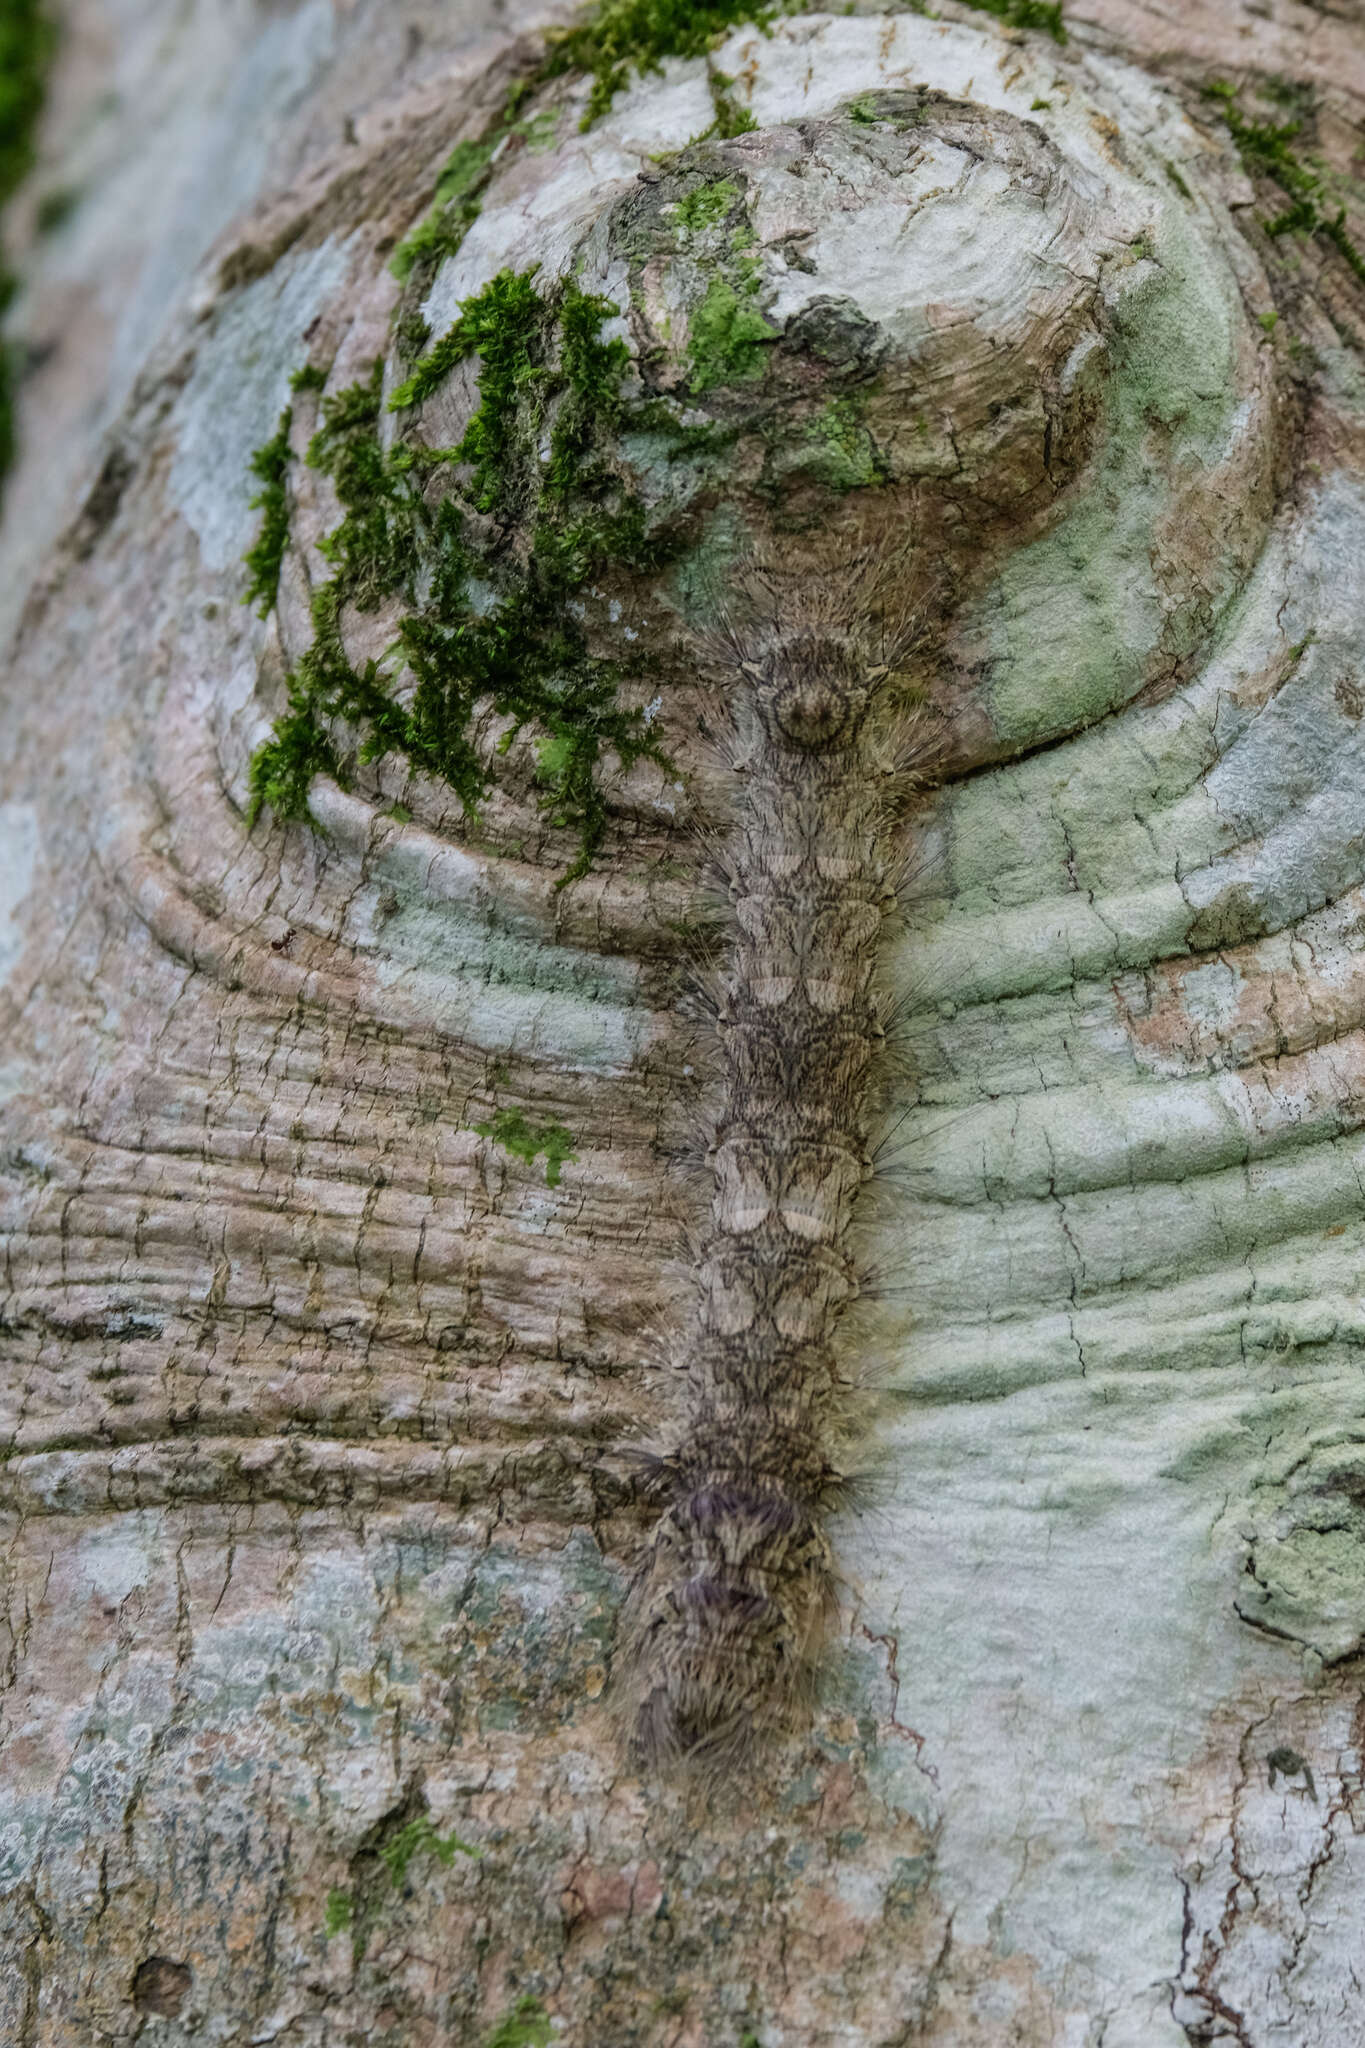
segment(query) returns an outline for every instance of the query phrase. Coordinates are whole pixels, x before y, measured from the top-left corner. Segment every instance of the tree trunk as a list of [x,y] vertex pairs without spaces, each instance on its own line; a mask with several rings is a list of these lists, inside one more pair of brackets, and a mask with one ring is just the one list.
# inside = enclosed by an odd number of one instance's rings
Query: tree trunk
[[[27,2048],[122,2042],[760,2048],[1365,2045],[1365,1394],[1365,382],[1365,14],[1359,5],[1121,0],[781,15],[759,30],[721,3],[679,13],[671,43],[609,49],[561,7],[332,0],[121,10],[70,0],[36,170],[17,202],[20,462],[7,487],[0,903],[4,1620],[1,2035]],[[730,1253],[781,1219],[802,1288],[837,1274],[800,1357],[842,1336],[818,1399],[774,1394],[797,1349],[725,1378],[711,1338],[744,1322]],[[856,779],[810,787],[765,749],[796,645],[813,631],[881,678]],[[752,1016],[806,982],[813,1016],[864,1019],[821,944],[871,995],[881,1091],[828,1112],[829,1032],[782,1042],[778,1099],[740,1089]],[[792,1430],[812,1468],[866,1480],[801,1527],[839,1606],[822,1637],[742,1506],[762,1478],[767,1530],[793,1527]],[[700,1678],[678,1631],[709,1570],[739,1619]],[[915,793],[898,811],[858,794],[898,749],[908,703]],[[821,883],[783,895],[793,817]],[[706,1769],[724,1698],[750,1739]],[[791,1164],[815,1131],[838,1198]]]

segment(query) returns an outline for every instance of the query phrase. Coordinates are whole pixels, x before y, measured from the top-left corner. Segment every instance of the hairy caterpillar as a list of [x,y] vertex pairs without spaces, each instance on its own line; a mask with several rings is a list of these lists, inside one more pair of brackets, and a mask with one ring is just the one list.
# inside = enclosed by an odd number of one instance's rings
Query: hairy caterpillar
[[792,1718],[834,1610],[836,1577],[824,1516],[847,1484],[840,1456],[857,1379],[838,1345],[839,1322],[861,1290],[851,1238],[855,1199],[872,1172],[872,1136],[886,1036],[886,1004],[876,979],[884,925],[897,900],[892,828],[906,795],[907,722],[884,716],[909,634],[883,615],[887,564],[873,549],[817,579],[762,571],[749,579],[745,617],[727,623],[711,653],[730,698],[731,829],[716,860],[732,923],[729,952],[712,990],[720,1101],[706,1150],[711,1210],[695,1259],[696,1310],[687,1341],[687,1438],[654,1466],[663,1502],[627,1617],[628,1702],[635,1750],[646,1762],[681,1757],[723,1763]]

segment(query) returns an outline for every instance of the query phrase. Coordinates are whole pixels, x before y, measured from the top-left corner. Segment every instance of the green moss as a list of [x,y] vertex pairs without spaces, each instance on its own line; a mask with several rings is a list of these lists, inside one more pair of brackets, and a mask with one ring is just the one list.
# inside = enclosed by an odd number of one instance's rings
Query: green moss
[[0,203],[7,201],[31,168],[34,160],[34,133],[43,102],[46,72],[55,44],[55,28],[38,0],[0,0]]
[[1067,41],[1061,0],[966,0],[966,4],[1012,27],[1044,31],[1060,44]]
[[542,302],[533,285],[534,270],[523,273],[503,272],[465,306],[461,316],[390,398],[389,411],[409,409],[425,400],[460,362],[477,353],[481,358],[480,404],[453,456],[474,465],[471,498],[480,511],[492,511],[505,490],[507,465],[518,433],[520,400],[533,398],[548,380]]
[[477,1859],[482,1851],[465,1842],[454,1833],[444,1836],[438,1834],[429,1816],[423,1812],[404,1825],[381,1848],[379,1854],[394,1887],[401,1890],[405,1884],[410,1864],[418,1853],[431,1853],[444,1867],[449,1867],[457,1854]]
[[520,1110],[498,1110],[491,1121],[472,1126],[476,1133],[495,1142],[508,1152],[530,1164],[543,1155],[546,1161],[545,1182],[552,1187],[559,1185],[563,1163],[576,1161],[573,1135],[563,1126],[551,1123],[536,1132]]
[[328,1939],[351,1927],[355,1913],[355,1903],[352,1893],[346,1889],[334,1888],[327,1893],[324,1918],[324,1931]]
[[[574,26],[551,32],[549,53],[534,73],[513,85],[502,109],[482,136],[457,144],[442,171],[427,216],[398,246],[391,259],[392,273],[406,283],[416,271],[428,274],[457,250],[479,212],[495,156],[504,142],[520,134],[529,148],[544,148],[552,142],[557,118],[550,109],[519,122],[519,108],[538,87],[573,71],[586,73],[593,82],[580,127],[588,129],[607,112],[631,70],[639,74],[660,70],[666,57],[702,57],[732,29],[749,22],[766,33],[775,15],[800,11],[806,0],[599,0],[598,0]],[[1042,29],[1065,42],[1060,0],[967,0],[969,4],[1015,27]],[[712,68],[709,83],[716,118],[709,133],[729,139],[757,126],[752,112],[730,96],[734,80]],[[869,118],[855,109],[854,119]]]
[[720,385],[752,381],[763,375],[767,346],[774,338],[774,331],[753,302],[757,293],[756,266],[740,277],[738,284],[722,274],[712,278],[703,299],[693,313],[689,339],[690,389],[696,395]]
[[280,570],[289,530],[289,522],[285,478],[290,457],[289,439],[293,410],[286,406],[279,418],[275,435],[254,452],[250,460],[250,472],[261,481],[262,488],[250,501],[251,509],[259,509],[264,514],[259,535],[243,559],[250,572],[250,581],[242,602],[257,604],[259,617],[266,617],[276,600]]
[[581,125],[586,129],[608,111],[617,92],[623,88],[631,68],[640,74],[660,70],[667,56],[694,57],[703,55],[725,32],[747,22],[764,30],[780,8],[773,5],[754,5],[752,0],[601,0],[579,23],[557,36],[544,72],[547,77],[578,70],[592,77],[592,89]]
[[741,198],[739,187],[732,179],[722,177],[697,187],[675,203],[674,217],[678,225],[690,234],[717,226]]
[[[55,44],[56,30],[39,0],[0,0],[0,208],[6,203],[34,165],[34,137],[44,95],[46,74]],[[16,351],[0,340],[0,487],[15,458],[13,392],[17,371]],[[0,317],[6,312],[16,289],[16,280],[0,247]]]
[[[1270,236],[1321,234],[1338,252],[1360,282],[1365,283],[1365,258],[1345,228],[1345,206],[1328,209],[1325,179],[1293,146],[1305,130],[1303,114],[1284,122],[1248,119],[1241,109],[1238,88],[1218,79],[1204,87],[1205,96],[1218,102],[1245,170],[1272,179],[1287,195],[1291,204],[1262,224]],[[1274,101],[1307,109],[1303,89],[1270,80],[1261,89]]]
[[751,111],[732,97],[729,88],[736,82],[733,78],[712,67],[709,72],[710,91],[715,117],[708,134],[727,139],[756,130],[757,122]]
[[325,387],[328,372],[319,365],[307,364],[292,372],[289,382],[291,392],[296,393],[311,391],[321,392]]
[[[305,816],[309,781],[319,772],[346,777],[327,725],[338,719],[359,730],[362,763],[394,753],[449,784],[472,815],[486,792],[487,776],[470,738],[474,705],[484,699],[509,721],[504,747],[525,725],[537,730],[543,806],[556,824],[579,830],[581,850],[560,883],[585,872],[606,825],[596,769],[607,748],[627,767],[642,756],[667,763],[639,713],[617,708],[617,667],[591,652],[576,609],[580,587],[611,569],[650,567],[667,551],[647,533],[643,507],[620,484],[604,458],[607,444],[628,422],[620,388],[630,360],[624,342],[599,335],[616,308],[569,285],[544,300],[527,274],[502,273],[471,301],[389,402],[401,412],[413,406],[470,354],[480,358],[479,405],[457,447],[431,450],[402,440],[387,448],[380,437],[382,365],[377,362],[369,379],[327,399],[306,459],[333,480],[345,517],[320,545],[335,574],[313,597],[314,641],[289,680],[287,710],[251,763],[250,820],[267,805],[282,818]],[[356,671],[345,654],[339,623],[344,603],[368,610],[397,594],[410,605],[386,654]],[[414,688],[401,705],[392,686],[405,669]],[[446,472],[445,490],[432,489],[437,470]]]
[[429,211],[419,226],[399,243],[389,263],[393,275],[405,282],[417,264],[434,265],[456,251],[477,214],[492,157],[509,124],[500,119],[484,137],[457,145],[440,175]]
[[38,202],[35,212],[35,225],[38,233],[44,235],[56,232],[71,216],[79,203],[81,195],[77,189],[70,187],[59,187],[45,192]]
[[553,2038],[553,2028],[543,2003],[531,1994],[523,1994],[500,2020],[486,2039],[485,2048],[549,2048]]

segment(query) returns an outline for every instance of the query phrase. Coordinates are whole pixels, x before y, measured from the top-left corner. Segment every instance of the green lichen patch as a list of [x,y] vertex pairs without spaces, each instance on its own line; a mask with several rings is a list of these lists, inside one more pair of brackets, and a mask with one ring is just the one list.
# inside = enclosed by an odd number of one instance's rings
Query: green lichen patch
[[[1247,173],[1272,179],[1288,197],[1289,205],[1263,223],[1268,235],[1320,235],[1336,249],[1358,280],[1365,284],[1365,258],[1347,230],[1345,205],[1331,208],[1323,170],[1307,159],[1298,145],[1305,132],[1306,112],[1302,110],[1286,121],[1249,118],[1243,109],[1237,87],[1217,79],[1204,87],[1205,96],[1217,102]],[[1279,104],[1304,107],[1303,88],[1279,88],[1273,79],[1262,86],[1264,95]]]
[[545,1182],[552,1187],[559,1185],[563,1165],[577,1160],[572,1133],[559,1124],[549,1124],[538,1130],[532,1127],[521,1111],[504,1109],[496,1112],[492,1120],[472,1126],[476,1133],[494,1142],[510,1154],[532,1165],[538,1157],[545,1156]]
[[761,380],[778,331],[762,312],[759,302],[763,279],[743,186],[722,149],[709,137],[692,144],[675,158],[663,178],[633,195],[617,219],[617,238],[632,260],[632,290],[638,293],[644,265],[654,256],[664,255],[690,306],[687,335],[688,387],[692,396]]
[[553,2038],[553,2028],[548,2014],[542,2002],[531,1994],[523,1994],[501,2018],[486,2038],[485,2048],[549,2048]]
[[[618,706],[619,667],[591,650],[577,595],[593,579],[654,566],[667,551],[606,457],[630,413],[620,391],[630,360],[624,344],[599,332],[615,307],[570,285],[541,298],[529,273],[502,272],[464,306],[453,328],[422,357],[388,403],[412,433],[412,413],[462,361],[478,357],[480,403],[455,447],[434,449],[406,437],[386,446],[382,436],[382,364],[365,381],[327,398],[306,459],[333,480],[345,517],[320,545],[335,574],[312,598],[313,643],[289,679],[287,710],[253,760],[250,776],[251,819],[267,804],[279,817],[303,817],[312,776],[349,772],[331,729],[338,720],[356,729],[361,763],[393,755],[450,785],[471,817],[488,789],[488,775],[470,734],[476,704],[487,703],[507,722],[503,750],[524,727],[535,737],[535,776],[546,816],[580,835],[580,851],[561,881],[583,874],[606,829],[598,766],[608,750],[626,767],[644,757],[668,765],[642,713]],[[397,595],[409,606],[386,656],[356,670],[344,651],[342,607],[374,608]]]
[[1211,473],[1225,458],[1229,428],[1237,408],[1235,330],[1242,309],[1190,230],[1187,210],[1172,196],[1154,226],[1154,253],[1133,247],[1129,285],[1117,303],[1107,349],[1093,358],[1093,400],[1102,424],[1093,477],[1048,532],[1012,552],[980,611],[995,656],[987,689],[997,733],[1014,745],[1031,746],[1068,725],[1092,723],[1136,694],[1159,658],[1173,665],[1191,658],[1241,581],[1251,528],[1220,536],[1198,578],[1188,574],[1188,558],[1161,560],[1164,594],[1153,584],[1154,538],[1164,534],[1182,480]]
[[293,408],[286,406],[280,416],[275,434],[252,455],[249,468],[263,488],[250,500],[251,508],[262,510],[263,517],[259,536],[243,558],[251,577],[242,601],[257,606],[259,616],[266,617],[276,601],[280,571],[290,526],[285,481],[290,455],[289,440]]

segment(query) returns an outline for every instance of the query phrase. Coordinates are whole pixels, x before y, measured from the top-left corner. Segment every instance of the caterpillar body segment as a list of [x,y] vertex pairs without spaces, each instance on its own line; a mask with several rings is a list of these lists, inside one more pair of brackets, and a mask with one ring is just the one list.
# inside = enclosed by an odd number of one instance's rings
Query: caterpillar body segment
[[873,1172],[887,1001],[878,979],[886,922],[896,911],[902,864],[893,840],[906,789],[904,722],[889,716],[888,684],[902,640],[870,629],[865,578],[803,590],[765,578],[755,616],[724,631],[715,665],[728,699],[733,746],[727,788],[732,823],[714,862],[732,921],[728,951],[713,967],[703,999],[715,1032],[716,1109],[705,1152],[710,1206],[695,1248],[696,1307],[683,1351],[689,1386],[686,1440],[659,1459],[654,1476],[663,1504],[627,1613],[628,1706],[636,1751],[647,1764],[678,1758],[722,1765],[798,1717],[836,1607],[836,1572],[825,1517],[848,1493],[845,1453],[859,1373],[839,1329],[862,1289],[853,1227],[855,1204]]

